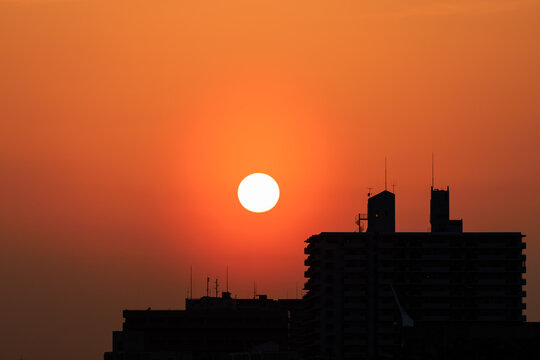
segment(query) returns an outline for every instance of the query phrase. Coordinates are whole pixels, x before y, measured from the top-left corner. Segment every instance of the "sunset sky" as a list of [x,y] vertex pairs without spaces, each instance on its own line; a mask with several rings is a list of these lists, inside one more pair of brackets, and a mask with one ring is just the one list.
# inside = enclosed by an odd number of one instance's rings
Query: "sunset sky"
[[[540,8],[539,0],[380,0],[340,1],[274,0],[170,1],[0,0],[0,359],[79,360],[99,359],[111,348],[112,330],[120,330],[124,308],[182,308],[189,284],[189,268],[193,266],[194,296],[204,296],[207,276],[224,284],[227,264],[231,292],[239,297],[252,297],[254,281],[258,291],[274,298],[295,297],[295,288],[303,286],[304,239],[321,231],[355,231],[354,215],[366,211],[367,188],[384,189],[384,158],[388,158],[388,184],[395,184],[397,231],[428,231],[432,151],[435,155],[435,187],[450,187],[451,217],[464,219],[464,231],[520,231],[527,235],[527,320],[540,321]],[[237,199],[237,186],[244,177],[255,172],[268,173],[279,183],[281,194],[278,204],[266,214],[246,212]]]

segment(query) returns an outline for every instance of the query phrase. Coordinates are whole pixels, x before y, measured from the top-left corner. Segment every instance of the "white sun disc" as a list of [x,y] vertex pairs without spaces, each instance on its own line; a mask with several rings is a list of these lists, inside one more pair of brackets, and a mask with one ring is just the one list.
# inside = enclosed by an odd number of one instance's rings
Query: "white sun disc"
[[253,173],[242,180],[238,188],[238,198],[243,207],[252,212],[260,213],[265,212],[273,208],[276,204],[279,198],[279,187],[276,181],[269,175],[262,173]]

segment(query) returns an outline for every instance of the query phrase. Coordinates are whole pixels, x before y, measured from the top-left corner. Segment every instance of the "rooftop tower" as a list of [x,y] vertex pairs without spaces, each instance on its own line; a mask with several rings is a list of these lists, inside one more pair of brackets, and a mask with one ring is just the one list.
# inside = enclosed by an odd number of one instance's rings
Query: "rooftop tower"
[[385,190],[380,193],[369,198],[368,201],[368,225],[367,232],[395,232],[395,195],[389,191]]
[[431,189],[430,214],[431,232],[463,232],[463,219],[455,220],[450,220],[449,211],[449,186],[445,190],[439,189],[435,189],[432,185]]

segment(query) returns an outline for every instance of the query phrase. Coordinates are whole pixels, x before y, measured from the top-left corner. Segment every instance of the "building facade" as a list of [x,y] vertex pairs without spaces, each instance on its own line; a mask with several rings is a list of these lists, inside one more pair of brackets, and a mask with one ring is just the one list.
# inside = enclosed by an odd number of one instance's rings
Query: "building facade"
[[431,215],[432,232],[395,232],[395,194],[385,191],[368,199],[367,232],[333,233],[321,233],[306,240],[306,294],[304,298],[306,310],[306,344],[304,354],[305,359],[370,359],[399,358],[402,354],[404,331],[415,324],[434,322],[476,322],[520,323],[525,321],[524,310],[525,261],[523,235],[519,233],[494,233],[462,232],[462,220],[449,220],[448,203],[448,190],[432,190]]

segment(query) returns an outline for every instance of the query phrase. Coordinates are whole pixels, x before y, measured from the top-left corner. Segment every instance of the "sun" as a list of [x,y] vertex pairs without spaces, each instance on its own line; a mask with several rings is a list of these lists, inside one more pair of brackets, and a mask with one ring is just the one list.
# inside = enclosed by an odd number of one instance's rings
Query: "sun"
[[263,173],[253,173],[242,180],[238,188],[238,197],[240,202],[244,208],[252,212],[260,213],[265,212],[273,208],[278,201],[280,193],[278,183],[270,176]]

